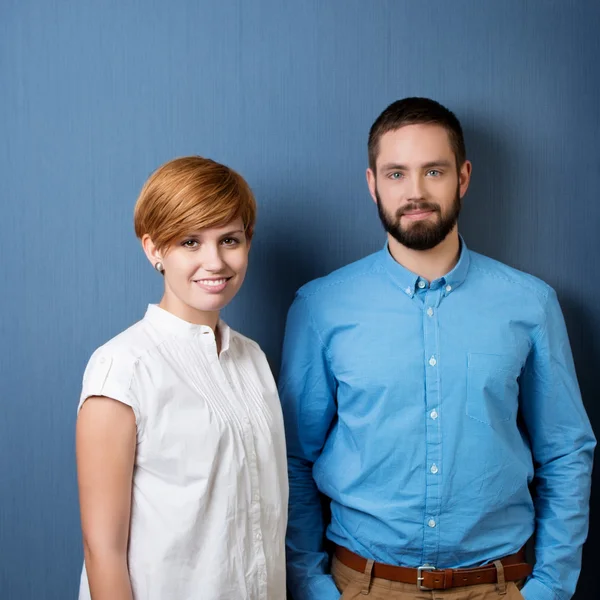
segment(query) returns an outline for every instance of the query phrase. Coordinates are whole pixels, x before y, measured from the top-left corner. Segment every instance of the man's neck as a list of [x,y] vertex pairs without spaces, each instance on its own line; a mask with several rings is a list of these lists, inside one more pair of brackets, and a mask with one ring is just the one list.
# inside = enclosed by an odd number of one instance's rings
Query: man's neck
[[431,282],[445,275],[455,267],[459,259],[460,251],[460,242],[456,226],[441,243],[429,250],[422,251],[409,249],[401,244],[388,233],[389,250],[395,261],[410,271]]

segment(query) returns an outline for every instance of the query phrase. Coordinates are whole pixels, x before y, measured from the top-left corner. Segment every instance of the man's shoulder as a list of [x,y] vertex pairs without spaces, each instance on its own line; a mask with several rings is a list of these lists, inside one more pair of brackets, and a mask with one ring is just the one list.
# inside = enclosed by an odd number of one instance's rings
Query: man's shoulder
[[529,273],[520,270],[487,256],[472,251],[470,252],[471,264],[471,268],[483,276],[512,287],[516,293],[530,294],[538,297],[540,301],[545,301],[552,289],[548,284],[539,278]]
[[329,296],[335,289],[347,293],[364,285],[365,279],[371,278],[379,273],[380,269],[379,251],[363,258],[339,268],[327,275],[308,282],[299,289],[297,293],[297,297],[304,298],[317,298]]

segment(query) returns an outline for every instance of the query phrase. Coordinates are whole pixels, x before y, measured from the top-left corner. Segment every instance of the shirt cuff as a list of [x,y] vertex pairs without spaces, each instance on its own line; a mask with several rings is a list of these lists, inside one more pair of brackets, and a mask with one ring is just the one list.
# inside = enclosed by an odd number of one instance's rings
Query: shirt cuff
[[534,577],[529,579],[521,590],[521,593],[526,600],[563,600],[558,596],[549,588]]
[[318,575],[310,578],[310,582],[303,586],[301,590],[295,589],[290,585],[291,597],[295,600],[339,600],[341,595],[336,586],[331,575]]

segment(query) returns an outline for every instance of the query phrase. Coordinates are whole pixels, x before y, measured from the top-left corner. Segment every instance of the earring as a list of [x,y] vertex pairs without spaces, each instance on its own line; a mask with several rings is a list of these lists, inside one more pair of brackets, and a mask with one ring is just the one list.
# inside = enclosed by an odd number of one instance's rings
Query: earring
[[164,273],[164,267],[162,263],[163,262],[159,262],[155,263],[154,267],[156,270],[157,271],[162,274]]

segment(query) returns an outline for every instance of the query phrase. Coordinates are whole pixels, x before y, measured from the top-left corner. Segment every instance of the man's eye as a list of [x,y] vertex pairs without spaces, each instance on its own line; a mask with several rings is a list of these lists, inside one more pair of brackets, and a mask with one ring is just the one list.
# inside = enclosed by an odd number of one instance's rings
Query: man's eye
[[402,177],[402,173],[396,172],[392,173],[391,172],[390,178],[395,179],[400,179]]
[[437,177],[441,175],[441,173],[440,171],[435,169],[432,169],[427,172],[427,175],[435,177]]

